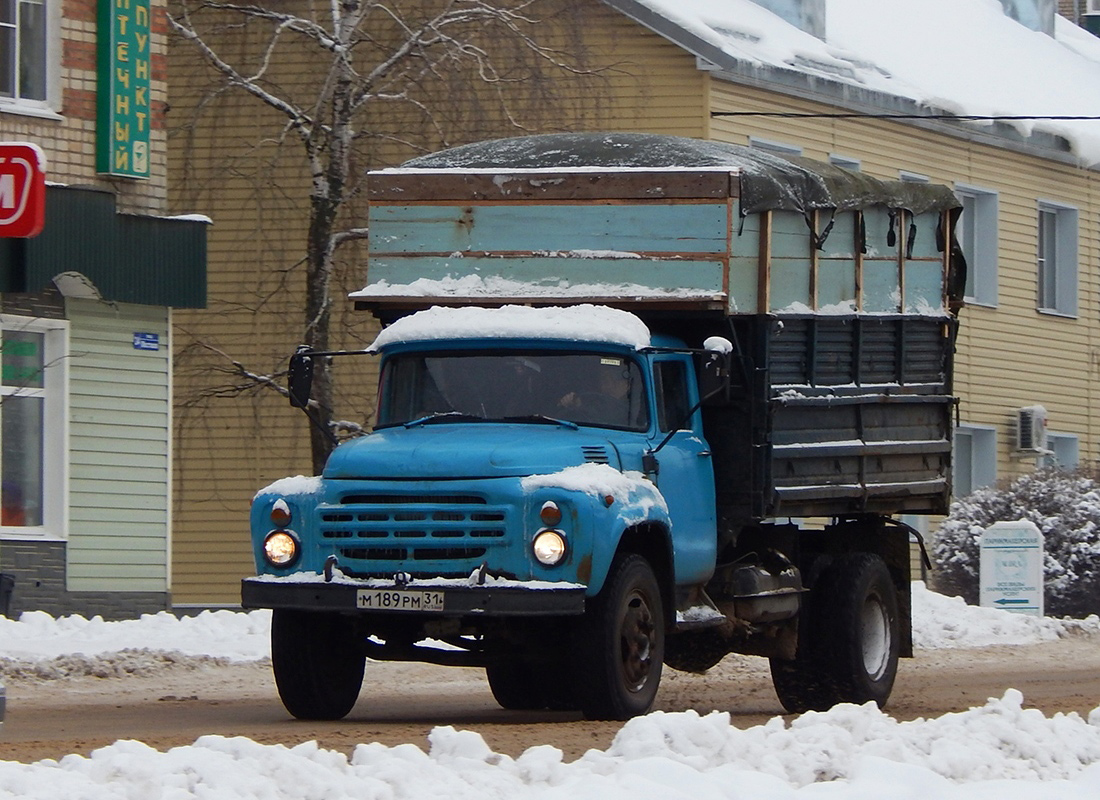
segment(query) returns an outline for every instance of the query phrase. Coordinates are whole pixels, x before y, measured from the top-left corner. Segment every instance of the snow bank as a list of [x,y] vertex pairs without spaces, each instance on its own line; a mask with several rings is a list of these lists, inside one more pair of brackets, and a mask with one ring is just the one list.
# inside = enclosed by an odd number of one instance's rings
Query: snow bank
[[929,720],[898,723],[871,704],[838,706],[828,712],[805,714],[788,725],[778,716],[764,725],[742,730],[732,727],[728,713],[655,713],[625,723],[607,751],[591,750],[575,762],[565,762],[561,751],[549,745],[532,747],[516,758],[493,752],[478,733],[440,726],[430,733],[428,753],[413,745],[359,744],[350,758],[310,742],[294,747],[264,745],[241,737],[202,736],[192,745],[159,752],[137,741],[121,741],[83,757],[75,755],[29,764],[0,761],[0,796],[50,800],[65,796],[94,800],[119,797],[225,800],[248,798],[389,800],[523,798],[563,800],[711,800],[791,800],[795,798],[910,799],[1086,800],[1100,796],[1100,727],[1074,714],[1045,717],[1041,712],[1022,709],[1020,693],[1012,690],[982,707]]

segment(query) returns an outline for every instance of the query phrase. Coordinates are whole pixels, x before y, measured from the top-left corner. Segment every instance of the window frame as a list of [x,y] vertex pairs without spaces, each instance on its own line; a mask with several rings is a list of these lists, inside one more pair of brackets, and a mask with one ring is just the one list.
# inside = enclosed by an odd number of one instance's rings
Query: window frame
[[[69,359],[69,325],[68,321],[14,315],[0,314],[0,329],[44,334],[44,371],[42,388],[33,390],[44,398],[43,465],[42,491],[43,495],[42,524],[37,526],[0,526],[0,540],[23,540],[32,539],[67,540],[69,519],[69,458],[68,451],[69,429],[68,399],[69,383],[68,363]],[[0,385],[0,391],[5,397],[15,393]]]
[[749,147],[765,151],[782,157],[789,156],[803,156],[803,147],[779,141],[765,139],[754,136],[749,136]]
[[[996,484],[997,477],[997,456],[998,452],[997,429],[992,426],[963,423],[957,426],[953,432],[953,449],[952,491],[955,498],[967,496],[977,489]],[[960,486],[960,479],[964,474],[962,466],[965,459],[961,447],[966,447],[965,457],[966,466],[965,475],[970,476],[966,487]]]
[[0,113],[10,113],[59,119],[62,102],[61,79],[61,9],[62,3],[43,0],[39,3],[34,0],[14,0],[17,18],[13,25],[15,40],[19,40],[19,13],[24,2],[44,5],[44,47],[45,73],[44,77],[45,97],[41,99],[19,97],[20,67],[16,62],[14,77],[15,84],[12,95],[0,94]]
[[990,189],[956,182],[954,192],[965,207],[956,231],[964,234],[958,238],[967,262],[967,275],[964,299],[968,304],[992,307],[997,307],[999,300],[998,272],[999,250],[999,192]]
[[[1076,207],[1048,200],[1039,200],[1036,207],[1036,307],[1038,312],[1043,314],[1076,318],[1078,306],[1078,246],[1079,212]],[[1045,225],[1048,221],[1053,227],[1053,236],[1044,234]],[[1052,268],[1047,266],[1053,261]]]
[[1080,437],[1075,434],[1047,431],[1047,448],[1049,452],[1041,456],[1040,466],[1050,468],[1055,467],[1068,470],[1076,469],[1080,463]]

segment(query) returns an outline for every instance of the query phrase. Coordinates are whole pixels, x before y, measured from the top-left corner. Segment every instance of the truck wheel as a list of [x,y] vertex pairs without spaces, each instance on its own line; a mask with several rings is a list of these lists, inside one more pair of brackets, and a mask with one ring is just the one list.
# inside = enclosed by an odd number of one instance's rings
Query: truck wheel
[[288,609],[274,609],[272,618],[271,633],[273,673],[280,698],[289,713],[298,719],[331,720],[344,718],[354,705],[362,685],[365,663],[365,654],[355,637],[352,619],[336,614],[315,613]]
[[664,650],[665,625],[663,605],[658,584],[652,569],[646,559],[636,553],[615,557],[603,589],[590,603],[579,629],[578,641],[573,653],[575,682],[581,709],[587,719],[625,720],[649,711],[656,695],[661,675]]
[[486,677],[493,696],[502,708],[510,710],[538,710],[546,707],[543,693],[537,683],[534,671],[529,663],[522,661],[489,664],[486,668]]
[[896,589],[886,566],[879,556],[867,553],[855,553],[838,557],[822,575],[822,587],[829,626],[821,642],[821,653],[833,681],[837,701],[859,704],[873,701],[880,707],[884,706],[891,693],[897,670],[900,646],[900,625]]
[[564,665],[535,663],[525,660],[490,664],[486,669],[486,677],[493,695],[500,707],[511,710],[568,710],[576,707],[569,692]]
[[900,644],[899,620],[896,591],[884,562],[876,554],[854,553],[839,556],[822,572],[808,598],[808,605],[800,616],[798,654],[794,660],[770,659],[772,681],[783,707],[790,713],[802,713],[809,710],[824,711],[841,702],[861,704],[871,700],[881,707],[890,695],[896,673]]

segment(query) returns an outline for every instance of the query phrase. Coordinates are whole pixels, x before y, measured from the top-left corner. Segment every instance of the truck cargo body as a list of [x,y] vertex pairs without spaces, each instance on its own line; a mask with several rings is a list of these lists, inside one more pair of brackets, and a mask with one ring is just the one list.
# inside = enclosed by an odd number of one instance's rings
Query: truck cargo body
[[[242,584],[244,605],[277,609],[272,639],[276,678],[287,709],[302,717],[340,717],[356,702],[365,656],[485,666],[494,695],[506,708],[579,708],[589,717],[625,718],[649,709],[662,665],[701,672],[732,651],[768,656],[779,698],[790,711],[888,698],[899,655],[910,655],[909,530],[892,515],[945,513],[951,484],[952,360],[964,266],[951,233],[959,202],[943,187],[880,181],[836,168],[693,139],[623,134],[529,137],[457,148],[370,176],[368,284],[351,298],[386,326],[370,351],[382,355],[378,420],[373,433],[337,447],[321,477],[278,482],[258,493],[251,516],[258,575]],[[298,352],[291,375],[306,375],[315,359],[363,354]],[[319,637],[343,643],[340,656],[312,654]],[[290,392],[304,406],[309,383],[300,379]]]

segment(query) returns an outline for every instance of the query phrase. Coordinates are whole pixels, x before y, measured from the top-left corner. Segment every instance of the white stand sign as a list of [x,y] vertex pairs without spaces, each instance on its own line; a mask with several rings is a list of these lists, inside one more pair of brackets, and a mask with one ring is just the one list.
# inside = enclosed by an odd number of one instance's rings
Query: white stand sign
[[981,538],[980,547],[980,606],[998,608],[1016,613],[1043,616],[1043,536],[1037,525],[1025,520],[1011,522],[998,522],[986,529]]

